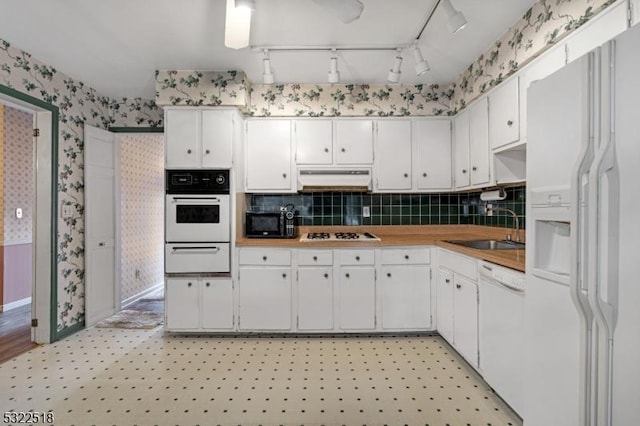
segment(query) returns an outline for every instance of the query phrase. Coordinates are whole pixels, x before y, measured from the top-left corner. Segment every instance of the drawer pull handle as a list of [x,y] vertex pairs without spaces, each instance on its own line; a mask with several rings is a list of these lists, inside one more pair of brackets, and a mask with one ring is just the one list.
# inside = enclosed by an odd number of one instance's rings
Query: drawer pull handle
[[423,173],[423,177],[427,177],[427,173]]
[[467,173],[467,170],[466,169],[462,169],[462,173],[465,174]]
[[456,288],[459,289],[463,288],[462,287],[462,285],[460,284],[456,284]]
[[191,148],[190,150],[189,148],[187,151],[187,154],[191,154],[192,152]]
[[341,148],[341,152],[344,152],[342,153],[346,152],[346,149],[345,148]]
[[187,286],[190,287],[192,286],[192,283],[190,282],[188,282]]
[[356,256],[355,259],[356,261],[360,261],[360,257],[358,256]]
[[205,149],[205,154],[210,154],[210,150],[208,148],[206,151]]
[[328,278],[328,273],[325,273],[324,276],[324,278]]
[[206,287],[210,287],[210,282],[206,282]]
[[445,279],[445,283],[450,283],[450,279]]
[[477,167],[475,166],[473,166],[472,169],[473,171],[477,171]]
[[317,261],[317,256],[313,256],[313,260],[316,261]]
[[404,173],[404,177],[407,178],[408,178],[408,173]]
[[512,120],[508,120],[507,123],[507,124],[510,128],[514,123]]
[[406,255],[404,256],[405,260],[409,260],[409,255]]
[[391,277],[391,273],[387,273],[387,277]]
[[265,261],[267,260],[267,256],[263,256],[262,258],[264,262]]
[[287,178],[287,174],[285,173],[282,174],[283,178]]
[[328,148],[324,148],[324,152],[328,153],[329,151],[329,149]]
[[283,278],[286,278],[287,276],[286,272],[285,274],[284,272],[282,275]]
[[350,278],[350,274],[348,273],[346,273],[345,276],[346,278]]

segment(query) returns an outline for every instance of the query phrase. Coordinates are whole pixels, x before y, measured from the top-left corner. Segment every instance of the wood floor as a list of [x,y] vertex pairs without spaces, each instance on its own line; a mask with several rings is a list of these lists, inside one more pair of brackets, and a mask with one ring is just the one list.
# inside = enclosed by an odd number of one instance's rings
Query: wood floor
[[31,319],[31,305],[28,304],[5,312],[0,313],[0,364],[33,348],[39,346],[31,341],[31,329],[30,325]]

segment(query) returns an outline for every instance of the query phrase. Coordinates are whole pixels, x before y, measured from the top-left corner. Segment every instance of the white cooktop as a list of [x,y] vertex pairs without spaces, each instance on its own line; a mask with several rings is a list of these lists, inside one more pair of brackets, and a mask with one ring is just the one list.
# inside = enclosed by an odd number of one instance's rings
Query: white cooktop
[[357,232],[312,232],[308,233],[304,233],[300,238],[300,242],[317,242],[321,241],[340,242],[367,241],[381,241],[381,239],[375,235],[367,232],[363,233]]

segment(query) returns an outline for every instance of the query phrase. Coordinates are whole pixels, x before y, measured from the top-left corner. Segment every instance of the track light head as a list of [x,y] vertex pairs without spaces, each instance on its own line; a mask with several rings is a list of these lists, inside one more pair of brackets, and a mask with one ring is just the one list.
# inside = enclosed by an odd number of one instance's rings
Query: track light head
[[387,77],[388,81],[394,83],[398,83],[400,79],[401,73],[401,67],[403,59],[401,55],[401,49],[398,49],[392,68],[389,72]]
[[428,62],[424,59],[421,51],[418,45],[414,44],[412,47],[412,54],[414,59],[415,65],[415,71],[418,76],[422,75],[429,71],[429,67]]
[[235,7],[238,8],[242,8],[251,10],[255,10],[255,0],[235,0]]
[[331,83],[338,83],[340,79],[340,74],[338,70],[336,49],[332,49],[332,56],[330,60],[330,69],[328,73],[328,82]]
[[450,0],[442,0],[442,4],[446,13],[447,17],[447,26],[451,33],[454,34],[465,27],[467,23],[466,19],[462,12],[455,9]]
[[274,83],[274,76],[271,67],[270,59],[268,49],[264,49],[263,68],[263,83],[267,85],[270,85]]

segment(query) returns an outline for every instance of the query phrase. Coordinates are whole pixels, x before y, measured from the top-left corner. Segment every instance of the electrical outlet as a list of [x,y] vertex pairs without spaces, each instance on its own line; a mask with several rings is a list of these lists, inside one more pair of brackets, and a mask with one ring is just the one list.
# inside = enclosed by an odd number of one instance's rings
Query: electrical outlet
[[62,217],[65,218],[72,218],[74,215],[74,206],[70,205],[63,205],[62,208]]
[[362,209],[362,216],[365,218],[369,218],[370,216],[370,206],[363,206]]
[[492,204],[487,204],[486,207],[486,212],[487,216],[493,216],[493,212],[492,208],[493,208]]
[[136,279],[140,279],[141,275],[141,271],[138,269],[136,269],[135,272],[135,277]]
[[22,208],[18,208],[20,207],[16,208],[15,213],[16,218],[21,219],[23,216],[23,212]]

